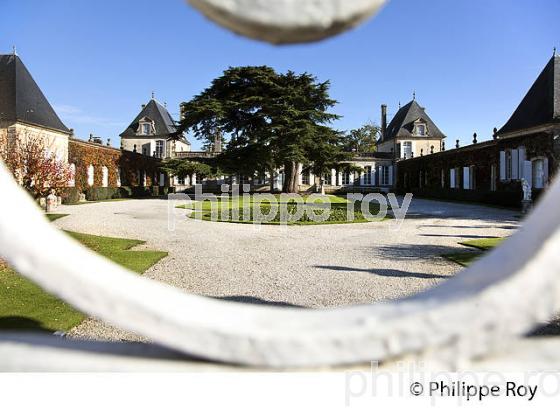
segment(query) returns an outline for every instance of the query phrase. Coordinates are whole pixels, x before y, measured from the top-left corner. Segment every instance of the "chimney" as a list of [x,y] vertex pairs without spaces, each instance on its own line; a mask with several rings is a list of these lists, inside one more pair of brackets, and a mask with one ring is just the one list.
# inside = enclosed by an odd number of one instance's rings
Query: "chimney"
[[382,103],[381,108],[381,141],[385,140],[387,125],[387,105]]
[[181,103],[179,108],[180,116],[180,121],[184,120],[185,118],[185,112],[184,103]]

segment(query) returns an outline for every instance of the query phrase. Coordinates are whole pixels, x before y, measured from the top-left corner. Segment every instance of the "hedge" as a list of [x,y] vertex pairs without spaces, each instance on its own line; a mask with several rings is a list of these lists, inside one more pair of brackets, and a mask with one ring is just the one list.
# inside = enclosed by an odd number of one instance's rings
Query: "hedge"
[[[158,197],[161,195],[166,195],[170,192],[170,188],[154,186],[150,187],[125,187],[91,187],[85,190],[86,201],[98,201],[121,198],[137,198]],[[79,199],[79,192],[77,189],[73,188],[77,193]],[[75,203],[79,201],[77,199],[76,202],[67,202],[70,203]]]
[[[417,197],[430,198],[443,200],[447,200],[484,203],[489,204],[516,208],[520,208],[523,195],[521,190],[513,191],[515,190],[499,191],[477,190],[449,189],[425,188],[421,189],[414,188],[407,190]],[[403,195],[408,192],[401,189],[398,193]]]
[[62,203],[65,204],[70,205],[79,203],[81,191],[77,188],[73,187],[71,188],[66,188],[62,191],[60,195],[62,199]]
[[119,188],[101,187],[89,187],[85,192],[86,200],[91,201],[99,201],[111,199],[116,198],[120,198]]

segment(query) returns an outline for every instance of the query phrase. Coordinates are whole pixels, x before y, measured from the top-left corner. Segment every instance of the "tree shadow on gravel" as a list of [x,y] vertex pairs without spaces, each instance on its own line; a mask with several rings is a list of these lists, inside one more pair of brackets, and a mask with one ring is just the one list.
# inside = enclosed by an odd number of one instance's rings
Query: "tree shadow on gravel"
[[322,265],[315,265],[316,268],[338,271],[357,272],[363,272],[385,277],[406,278],[429,279],[440,279],[449,278],[450,276],[435,274],[424,273],[416,272],[409,272],[400,270],[392,269],[367,269],[350,267]]
[[419,225],[419,228],[433,228],[456,229],[487,229],[492,228],[496,229],[515,230],[520,227],[516,225],[499,225],[501,224],[495,225],[445,225],[429,224]]
[[382,259],[410,261],[411,260],[430,260],[436,265],[439,261],[443,262],[442,255],[465,250],[464,247],[439,245],[421,244],[400,244],[398,245],[390,245],[375,247],[371,249],[374,251],[374,257]]
[[446,237],[457,238],[476,239],[490,239],[499,238],[496,236],[480,235],[458,234],[421,234],[418,236],[429,237]]
[[213,297],[213,298],[222,300],[235,302],[240,303],[259,305],[265,305],[282,307],[299,308],[306,308],[303,306],[297,305],[286,302],[275,301],[271,301],[263,299],[257,297],[240,295],[233,295],[229,296],[223,296]]

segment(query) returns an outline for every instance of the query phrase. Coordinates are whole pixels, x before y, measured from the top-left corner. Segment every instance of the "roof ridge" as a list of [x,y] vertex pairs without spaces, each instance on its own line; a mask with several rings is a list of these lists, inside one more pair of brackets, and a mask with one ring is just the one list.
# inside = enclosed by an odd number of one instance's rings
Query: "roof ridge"
[[550,123],[560,117],[560,57],[554,54],[547,62],[523,97],[511,116],[498,132],[498,135],[501,135]]

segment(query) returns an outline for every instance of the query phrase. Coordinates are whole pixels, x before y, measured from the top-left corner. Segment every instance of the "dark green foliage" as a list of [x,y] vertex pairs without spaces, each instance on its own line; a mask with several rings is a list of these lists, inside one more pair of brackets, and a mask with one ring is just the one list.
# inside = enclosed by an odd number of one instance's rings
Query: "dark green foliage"
[[149,187],[137,186],[133,187],[131,187],[132,198],[146,198],[151,196],[152,195],[151,191]]
[[156,186],[146,187],[137,186],[139,187],[91,187],[87,189],[85,193],[87,201],[103,201],[113,199],[138,198],[155,197],[160,196],[160,187]]
[[131,198],[132,196],[132,188],[128,186],[123,186],[119,188],[118,193],[118,197],[116,196],[113,198]]
[[361,128],[351,130],[345,134],[345,149],[350,152],[367,153],[371,153],[376,152],[376,146],[377,136],[380,130],[379,127],[371,123],[363,125]]
[[180,178],[184,178],[193,174],[196,174],[199,179],[216,175],[216,171],[208,164],[199,162],[185,160],[176,158],[164,160],[159,169],[171,176],[176,176]]
[[118,192],[118,188],[100,187],[91,187],[85,190],[86,201],[101,201],[105,200],[112,199],[114,195]]
[[61,193],[62,203],[66,205],[70,205],[77,204],[79,201],[81,192],[78,188],[72,187],[68,187],[70,188],[65,188]]
[[286,172],[286,191],[293,192],[297,184],[296,171],[298,162],[304,164],[334,162],[344,159],[342,152],[343,142],[339,134],[328,127],[329,122],[340,117],[327,111],[337,103],[329,95],[329,82],[318,82],[316,78],[308,73],[296,74],[290,71],[284,74],[276,73],[272,68],[264,66],[256,67],[232,67],[212,82],[211,86],[182,106],[185,117],[181,124],[181,131],[191,130],[197,138],[209,144],[214,142],[216,135],[229,135],[229,140],[223,152],[217,159],[220,167],[226,173],[250,176],[266,173],[283,166]]

